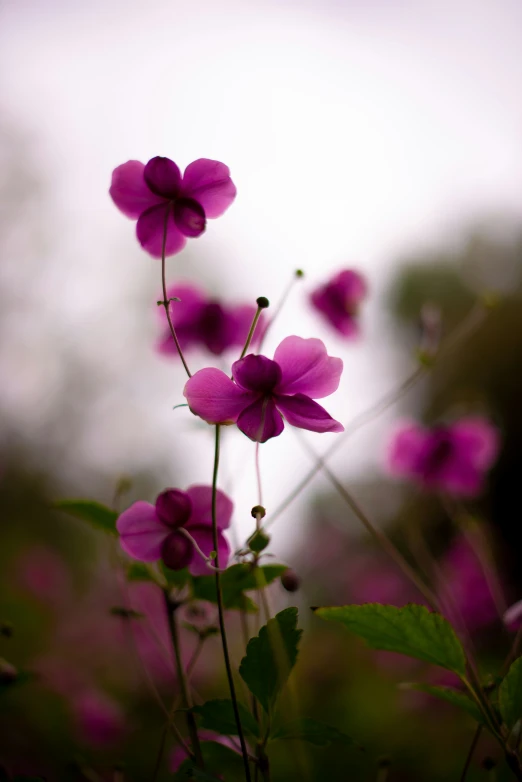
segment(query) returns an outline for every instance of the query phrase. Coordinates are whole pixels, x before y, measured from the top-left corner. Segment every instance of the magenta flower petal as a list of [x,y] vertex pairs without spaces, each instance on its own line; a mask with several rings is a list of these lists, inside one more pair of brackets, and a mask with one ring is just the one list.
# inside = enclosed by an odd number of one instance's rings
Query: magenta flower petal
[[149,160],[144,169],[144,177],[147,184],[152,192],[166,199],[170,200],[174,199],[180,194],[181,180],[181,174],[177,165],[168,158],[158,156]]
[[[194,524],[199,527],[205,525],[212,526],[212,486],[195,485],[188,488],[186,493],[192,503],[192,511],[190,519],[186,526],[189,532]],[[219,529],[225,529],[229,527],[231,521],[233,510],[233,503],[225,493],[218,489],[216,495],[216,515],[217,525]]]
[[177,227],[182,234],[187,237],[198,237],[204,232],[206,225],[206,219],[204,210],[197,201],[189,198],[179,198],[174,205],[174,220]]
[[312,305],[321,313],[334,329],[344,336],[355,336],[360,332],[356,317],[360,303],[367,293],[366,281],[359,273],[353,270],[343,270],[327,283],[321,286],[313,292],[310,298]]
[[251,354],[235,362],[232,366],[232,372],[235,382],[242,388],[249,391],[260,393],[270,393],[281,380],[282,375],[280,367],[276,362],[261,355]]
[[248,437],[255,442],[263,443],[272,438],[280,435],[284,428],[284,424],[281,416],[277,409],[273,399],[269,397],[262,397],[251,404],[240,414],[237,420],[237,427]]
[[320,433],[331,432],[343,432],[344,428],[342,424],[331,417],[324,408],[304,394],[296,394],[292,396],[280,395],[276,396],[276,403],[278,408],[285,418],[288,423],[299,428]]
[[176,489],[167,489],[158,496],[156,502],[156,514],[162,523],[172,528],[184,526],[191,516],[192,510],[192,503],[188,494]]
[[166,537],[161,548],[161,557],[166,566],[174,570],[181,570],[188,566],[192,559],[194,552],[193,545],[189,539],[180,532],[173,532]]
[[476,468],[486,470],[491,466],[497,457],[500,445],[500,439],[497,429],[484,419],[474,418],[458,420],[452,427],[452,432],[457,448],[466,455]]
[[205,368],[195,373],[187,382],[183,392],[192,412],[211,424],[224,423],[234,423],[243,409],[256,397],[252,392],[242,391],[223,371],[213,368]]
[[391,473],[398,476],[407,476],[412,474],[423,450],[428,434],[423,428],[414,423],[407,423],[401,429],[396,432],[392,438],[387,458],[388,467]]
[[180,232],[175,223],[171,204],[162,204],[146,210],[138,218],[136,230],[138,240],[147,252],[154,257],[161,258],[162,254],[163,238],[165,226],[166,210],[169,210],[167,221],[167,238],[165,251],[167,256],[180,252],[186,244],[186,237]]
[[137,219],[142,212],[163,202],[161,198],[154,194],[148,187],[144,178],[144,164],[135,160],[131,160],[115,168],[112,175],[112,181],[109,193],[115,204],[127,217]]
[[183,178],[183,194],[198,201],[203,208],[208,218],[216,218],[223,214],[233,201],[236,195],[236,188],[231,179],[229,168],[221,162],[202,158],[195,161],[186,168]]
[[[214,549],[212,530],[209,526],[194,526],[188,530],[204,554],[208,556]],[[193,548],[191,562],[188,565],[189,571],[194,575],[209,575],[211,572],[202,558]],[[225,568],[228,564],[230,549],[229,545],[222,533],[218,530],[218,548],[219,568]]]
[[282,379],[277,388],[277,392],[285,395],[304,394],[312,398],[323,398],[333,393],[338,387],[343,367],[342,359],[328,356],[324,343],[318,339],[305,339],[295,336],[290,336],[283,340],[275,351],[274,360],[280,367],[282,372]]
[[155,561],[161,558],[161,548],[166,537],[170,534],[170,530],[158,518],[155,507],[145,501],[138,501],[132,505],[120,515],[117,521],[117,527],[120,537],[120,544],[123,550],[132,557],[144,562]]

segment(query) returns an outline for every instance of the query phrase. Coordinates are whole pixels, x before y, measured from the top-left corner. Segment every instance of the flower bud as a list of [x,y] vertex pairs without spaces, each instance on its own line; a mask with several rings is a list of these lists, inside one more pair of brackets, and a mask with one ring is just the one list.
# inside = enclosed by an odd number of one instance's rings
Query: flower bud
[[262,297],[258,297],[256,301],[257,305],[260,309],[264,309],[269,307],[269,301],[266,297],[260,296]]
[[266,511],[264,507],[260,505],[257,505],[252,508],[251,513],[252,517],[254,518],[258,518],[263,519],[266,515]]
[[297,574],[293,569],[289,568],[280,576],[281,584],[285,590],[291,593],[295,592],[299,589],[300,585],[300,579]]

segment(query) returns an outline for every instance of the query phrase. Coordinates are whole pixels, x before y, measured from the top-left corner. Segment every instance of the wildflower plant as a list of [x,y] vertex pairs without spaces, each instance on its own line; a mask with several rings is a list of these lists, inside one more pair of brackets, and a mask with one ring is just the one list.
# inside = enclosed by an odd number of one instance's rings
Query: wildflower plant
[[[353,421],[343,426],[317,402],[337,392],[344,364],[320,339],[284,334],[271,359],[262,353],[262,344],[267,331],[276,327],[267,299],[262,296],[249,302],[222,302],[204,293],[197,280],[167,282],[166,258],[182,251],[188,238],[197,238],[205,231],[207,220],[221,217],[237,196],[227,165],[201,157],[183,171],[167,157],[155,157],[146,164],[132,160],[114,169],[109,195],[121,212],[137,222],[137,240],[149,255],[161,259],[162,296],[160,352],[178,355],[188,376],[182,389],[188,410],[214,428],[214,464],[207,481],[187,488],[167,487],[151,502],[145,497],[121,511],[87,500],[64,500],[57,503],[59,510],[85,520],[116,540],[127,581],[145,581],[161,595],[170,637],[179,696],[170,710],[155,767],[168,764],[173,780],[271,780],[273,744],[292,741],[319,746],[344,745],[360,752],[365,736],[350,736],[336,727],[300,711],[289,685],[302,638],[297,607],[290,606],[272,615],[266,588],[278,579],[290,595],[300,590],[300,576],[275,558],[265,558],[272,524],[320,471],[325,475],[349,509],[390,558],[390,564],[411,581],[423,602],[399,607],[378,602],[313,608],[316,617],[340,625],[375,649],[399,653],[452,673],[457,686],[439,686],[422,682],[407,684],[451,704],[475,720],[478,735],[488,731],[500,749],[511,775],[522,781],[522,763],[519,751],[522,710],[522,659],[517,655],[522,629],[514,636],[502,671],[493,671],[494,685],[485,683],[441,570],[432,579],[421,562],[411,562],[375,524],[327,462],[354,431],[393,405],[434,366],[445,351],[458,348],[462,333],[436,345],[429,362],[421,361],[403,383]],[[455,529],[456,548],[447,556],[448,568],[465,550],[470,574],[462,588],[461,611],[471,604],[474,618],[480,613],[479,596],[486,593],[489,613],[496,610],[510,628],[519,627],[520,608],[503,605],[502,587],[481,536],[471,529],[466,501],[482,492],[501,445],[497,429],[485,418],[465,416],[427,429],[416,422],[404,425],[395,436],[388,455],[391,473],[438,497]],[[265,442],[281,435],[286,425],[333,438],[322,458],[307,444],[315,465],[273,509],[262,507],[259,451]],[[228,535],[234,513],[233,502],[220,486],[221,427],[235,425],[252,443],[255,450],[259,496],[252,499],[252,531],[240,548],[233,552]],[[344,270],[313,288],[307,302],[344,338],[361,333],[357,314],[368,291],[364,276],[354,270]],[[195,704],[190,668],[185,664],[180,629],[183,624],[196,634],[202,646],[210,636],[219,635],[228,696]],[[242,659],[237,669],[230,651],[227,631],[232,611],[240,614],[245,637]],[[182,621],[184,608],[195,616],[202,601],[216,609],[217,623]],[[209,365],[192,374],[185,353],[195,346],[209,355]],[[216,356],[228,355],[237,351],[226,371],[211,364]],[[248,617],[264,615],[264,624],[252,633]],[[469,753],[463,748],[463,780],[478,738]],[[385,779],[387,763],[376,766],[377,779]],[[282,693],[294,703],[290,711],[281,707]],[[4,680],[16,676],[5,661]],[[167,734],[175,739],[168,752],[164,752]],[[121,606],[119,616],[134,616]]]

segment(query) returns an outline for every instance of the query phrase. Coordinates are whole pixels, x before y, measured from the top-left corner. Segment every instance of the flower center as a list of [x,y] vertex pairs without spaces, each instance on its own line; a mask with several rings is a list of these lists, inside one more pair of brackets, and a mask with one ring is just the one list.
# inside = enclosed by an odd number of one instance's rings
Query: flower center
[[432,439],[429,445],[429,449],[424,458],[423,469],[424,474],[428,477],[436,473],[445,466],[446,462],[453,455],[453,441],[449,432],[446,428],[442,427],[432,432]]
[[257,392],[264,395],[269,396],[281,380],[282,374],[280,367],[276,362],[264,356],[251,354],[236,362],[233,367],[233,376],[236,383],[241,387],[246,390]]
[[176,489],[168,489],[159,495],[156,501],[156,512],[159,519],[166,525],[170,527],[177,528],[184,526],[189,519],[192,511],[192,502],[190,498],[186,493]]

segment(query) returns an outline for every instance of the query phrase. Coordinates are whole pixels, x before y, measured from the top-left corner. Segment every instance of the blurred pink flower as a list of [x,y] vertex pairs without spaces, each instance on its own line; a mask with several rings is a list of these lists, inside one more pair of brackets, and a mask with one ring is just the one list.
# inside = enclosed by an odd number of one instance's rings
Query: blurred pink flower
[[16,561],[16,581],[23,589],[29,592],[42,602],[57,606],[64,601],[70,593],[71,583],[69,572],[62,558],[52,549],[43,545],[32,547],[23,553]]
[[341,359],[329,357],[322,341],[291,336],[283,340],[275,351],[273,361],[261,355],[250,354],[232,365],[233,380],[220,370],[213,368],[205,368],[194,374],[185,385],[184,393],[192,412],[212,424],[237,423],[238,428],[252,440],[261,443],[279,435],[284,429],[283,416],[290,425],[316,432],[342,432],[345,428],[330,416],[327,411],[313,400],[328,396],[338,388],[343,363]]
[[393,474],[411,479],[427,489],[444,491],[454,495],[473,496],[479,493],[483,485],[484,475],[494,462],[499,448],[499,439],[497,430],[486,420],[478,418],[460,419],[453,424],[426,429],[415,423],[406,423],[394,436],[388,456],[389,469]]
[[470,543],[462,536],[458,536],[441,562],[441,573],[445,583],[438,585],[438,593],[448,619],[457,625],[463,621],[469,631],[473,632],[489,625],[498,618],[498,612],[482,566]]
[[98,746],[103,746],[116,743],[123,737],[125,730],[125,723],[123,713],[118,704],[100,691],[92,690],[82,693],[73,699],[72,706],[78,731],[82,739],[87,743]]
[[[138,501],[120,515],[117,524],[122,549],[133,558],[146,562],[162,559],[169,568],[178,569],[188,568],[193,575],[209,573],[205,561],[197,552],[190,538],[183,534],[184,529],[206,556],[214,549],[212,531],[212,488],[208,486],[192,486],[185,492],[175,489],[167,489],[159,495],[154,506],[148,502]],[[230,548],[222,533],[230,524],[234,504],[224,493],[218,490],[217,499],[218,549],[220,567],[225,567],[228,561]]]
[[[195,347],[201,347],[216,355],[220,355],[231,347],[241,347],[245,344],[257,307],[253,305],[238,305],[232,306],[221,304],[218,300],[209,297],[195,286],[188,284],[175,284],[167,290],[167,298],[176,297],[180,299],[169,304],[171,320],[183,351]],[[163,306],[159,312],[165,330],[158,344],[158,348],[161,353],[175,356],[179,355],[172,336]],[[262,318],[260,318],[252,344],[256,344],[261,335]]]
[[337,332],[347,337],[357,336],[359,332],[357,317],[361,301],[367,296],[367,287],[365,279],[357,272],[353,270],[343,270],[326,283],[315,290],[310,297],[311,303]]
[[181,251],[185,245],[187,237],[197,237],[204,232],[207,218],[216,218],[223,214],[235,198],[236,188],[231,179],[228,167],[220,162],[203,158],[195,161],[188,166],[182,176],[178,167],[173,161],[164,157],[154,157],[145,165],[133,159],[119,166],[114,170],[109,192],[115,204],[128,218],[137,219],[137,238],[146,251],[154,257],[161,258],[165,228],[167,232],[165,250],[167,255],[173,255]]

